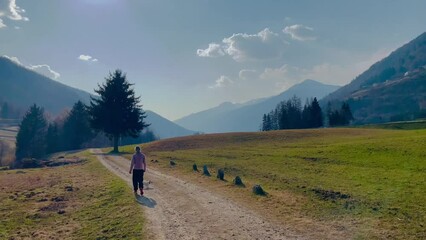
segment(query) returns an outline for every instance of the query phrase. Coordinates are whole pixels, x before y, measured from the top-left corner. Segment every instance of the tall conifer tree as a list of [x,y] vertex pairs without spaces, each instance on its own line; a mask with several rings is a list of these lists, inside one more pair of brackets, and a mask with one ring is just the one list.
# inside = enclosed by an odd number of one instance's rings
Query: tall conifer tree
[[47,128],[47,121],[44,115],[44,110],[36,105],[34,103],[26,113],[20,125],[18,133],[16,139],[16,149],[15,156],[18,163],[24,158],[39,158],[45,155],[46,151],[46,147],[45,140]]
[[80,101],[75,103],[68,116],[65,120],[63,128],[63,136],[65,145],[65,149],[69,150],[81,148],[83,144],[93,138],[94,134],[92,129],[90,125],[90,116],[86,106]]
[[98,85],[98,89],[94,89],[96,93],[99,94],[99,98],[91,98],[91,102],[89,108],[91,126],[95,129],[103,131],[109,138],[113,139],[114,152],[118,152],[118,144],[119,138],[125,136],[138,137],[140,132],[149,125],[144,122],[144,118],[146,118],[145,112],[142,109],[141,104],[139,106],[140,98],[136,96],[131,84],[127,81],[126,76],[121,70],[117,70],[107,76],[105,84]]

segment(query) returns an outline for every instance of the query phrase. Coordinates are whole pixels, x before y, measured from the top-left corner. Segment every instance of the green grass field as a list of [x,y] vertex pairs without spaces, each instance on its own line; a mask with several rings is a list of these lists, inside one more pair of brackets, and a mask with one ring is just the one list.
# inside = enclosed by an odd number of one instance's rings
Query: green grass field
[[[375,238],[426,239],[426,130],[401,131],[373,129],[345,129],[327,129],[218,134],[203,135],[164,140],[143,145],[143,149],[151,159],[158,159],[159,163],[154,165],[165,170],[170,169],[168,160],[174,159],[178,165],[173,171],[185,176],[194,176],[191,165],[196,163],[200,169],[205,163],[213,172],[212,183],[217,168],[225,168],[227,182],[223,184],[229,188],[233,177],[237,175],[242,176],[248,187],[255,183],[261,184],[269,194],[265,201],[249,194],[249,191],[232,190],[241,194],[245,194],[255,202],[267,203],[269,208],[273,206],[271,214],[290,224],[296,218],[310,218],[317,222],[332,223],[340,222],[345,228],[350,229],[352,238]],[[132,153],[133,146],[128,146],[120,149]]]
[[[130,187],[120,178],[112,174],[88,152],[76,154],[76,157],[86,159],[85,163],[49,168],[14,170],[0,171],[0,239],[144,239],[142,230],[144,223],[143,211],[135,200]],[[74,155],[66,155],[65,158],[74,157]]]
[[378,124],[372,124],[366,125],[356,126],[354,127],[363,128],[384,129],[397,130],[411,130],[426,129],[426,120],[417,120],[415,121],[407,121],[397,122],[393,122]]

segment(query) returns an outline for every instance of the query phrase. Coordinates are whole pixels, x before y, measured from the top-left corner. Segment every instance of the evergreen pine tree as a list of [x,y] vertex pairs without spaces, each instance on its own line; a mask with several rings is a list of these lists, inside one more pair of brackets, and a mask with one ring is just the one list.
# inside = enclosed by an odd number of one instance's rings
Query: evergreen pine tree
[[318,128],[323,126],[323,121],[322,110],[316,97],[315,97],[311,103],[310,110],[310,127],[313,128]]
[[312,126],[312,119],[311,114],[312,116],[311,109],[311,105],[310,103],[306,103],[302,111],[302,128],[311,128]]
[[91,98],[91,102],[89,107],[90,121],[92,128],[103,131],[108,137],[113,139],[114,152],[118,152],[118,142],[120,137],[125,136],[138,137],[140,132],[150,124],[144,123],[145,113],[139,104],[140,98],[135,96],[134,90],[131,87],[133,86],[126,80],[126,76],[121,70],[117,70],[107,76],[105,84],[99,85],[95,92],[101,96],[98,98]]
[[57,152],[61,150],[60,145],[60,141],[58,124],[56,123],[50,123],[47,130],[46,139],[46,153],[52,153]]
[[63,128],[63,138],[66,151],[67,150],[78,149],[82,147],[82,144],[88,141],[95,136],[90,125],[90,117],[86,107],[81,101],[77,101],[79,102],[75,103],[68,116],[65,120]]
[[34,103],[26,113],[20,125],[18,133],[16,139],[16,150],[15,155],[18,163],[24,158],[39,158],[45,155],[46,150],[45,137],[46,135],[47,121],[44,115],[44,110],[36,105]]
[[340,113],[342,120],[342,125],[347,125],[354,119],[350,108],[349,104],[345,102],[345,103],[342,104],[341,108]]
[[262,120],[262,129],[260,130],[264,131],[268,131],[267,128],[267,116],[268,115],[264,114]]

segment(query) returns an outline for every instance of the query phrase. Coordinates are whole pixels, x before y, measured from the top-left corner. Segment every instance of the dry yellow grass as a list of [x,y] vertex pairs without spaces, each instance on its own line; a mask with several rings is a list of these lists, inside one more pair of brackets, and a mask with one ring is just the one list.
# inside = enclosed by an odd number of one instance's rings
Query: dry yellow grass
[[131,190],[124,181],[113,175],[89,154],[78,154],[78,157],[87,159],[83,163],[51,168],[0,171],[0,239],[118,239],[125,238],[130,239],[143,238],[142,228],[144,220],[142,210],[135,201]]

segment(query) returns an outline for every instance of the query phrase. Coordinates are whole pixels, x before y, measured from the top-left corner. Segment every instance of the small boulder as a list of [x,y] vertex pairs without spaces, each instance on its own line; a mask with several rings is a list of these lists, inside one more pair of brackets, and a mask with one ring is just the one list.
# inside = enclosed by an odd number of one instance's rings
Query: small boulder
[[68,191],[74,191],[74,188],[70,185],[66,186],[65,185],[65,190]]
[[198,169],[196,164],[194,162],[193,167],[193,171],[199,172],[198,171]]
[[240,186],[244,186],[244,183],[243,183],[241,178],[238,176],[236,176],[233,182],[234,182],[235,185]]
[[176,167],[176,162],[172,160],[170,160],[170,166],[174,167],[175,165]]
[[211,174],[209,173],[207,165],[204,165],[203,168],[203,174],[207,176],[211,176]]
[[223,169],[219,169],[217,173],[217,178],[218,178],[223,181],[224,179],[224,174],[225,174]]
[[266,193],[260,185],[254,185],[252,190],[254,194],[264,196],[266,195]]

